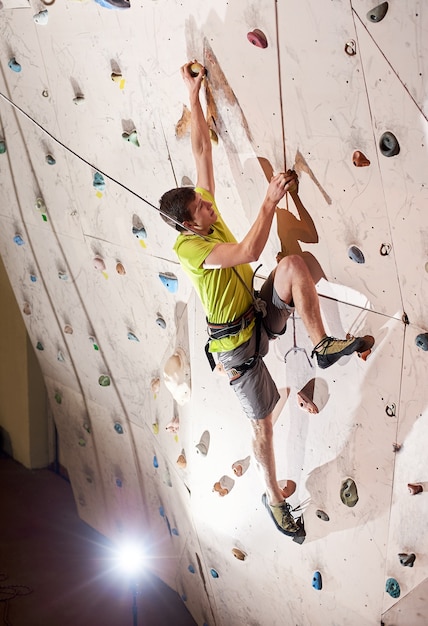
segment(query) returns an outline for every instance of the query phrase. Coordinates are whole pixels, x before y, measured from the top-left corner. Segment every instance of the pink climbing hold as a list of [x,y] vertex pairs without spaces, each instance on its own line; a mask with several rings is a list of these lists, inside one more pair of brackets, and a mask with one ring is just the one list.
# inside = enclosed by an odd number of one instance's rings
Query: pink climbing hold
[[262,48],[267,48],[268,44],[267,39],[263,32],[262,31],[258,29],[254,29],[254,30],[248,33],[247,34],[247,38],[250,43],[257,47]]

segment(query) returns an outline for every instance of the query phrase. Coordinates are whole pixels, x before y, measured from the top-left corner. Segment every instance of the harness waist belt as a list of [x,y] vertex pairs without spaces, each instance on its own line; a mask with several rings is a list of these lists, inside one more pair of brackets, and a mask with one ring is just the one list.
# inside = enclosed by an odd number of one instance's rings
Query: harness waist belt
[[211,323],[207,319],[207,330],[208,334],[211,339],[222,339],[229,336],[237,334],[250,325],[255,316],[254,306],[252,304],[247,311],[234,321],[222,324]]

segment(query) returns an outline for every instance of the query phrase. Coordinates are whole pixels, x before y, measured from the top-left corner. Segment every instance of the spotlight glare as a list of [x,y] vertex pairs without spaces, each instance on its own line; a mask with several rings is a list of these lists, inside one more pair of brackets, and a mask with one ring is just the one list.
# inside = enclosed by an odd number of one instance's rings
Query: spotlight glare
[[137,543],[127,543],[120,546],[117,552],[117,559],[118,565],[123,572],[129,575],[134,575],[141,571],[143,564],[145,555],[141,545]]

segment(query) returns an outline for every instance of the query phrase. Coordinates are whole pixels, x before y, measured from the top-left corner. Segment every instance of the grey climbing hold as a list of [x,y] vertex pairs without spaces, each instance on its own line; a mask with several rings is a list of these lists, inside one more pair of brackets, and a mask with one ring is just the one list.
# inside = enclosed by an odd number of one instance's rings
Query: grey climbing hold
[[385,589],[388,594],[392,597],[397,599],[400,595],[400,588],[399,584],[396,579],[392,578],[388,578],[386,582],[386,585]]
[[46,25],[48,22],[48,11],[46,8],[33,16],[33,19],[36,24],[41,25]]
[[418,348],[420,348],[425,351],[428,351],[428,333],[420,333],[416,338],[415,342]]
[[385,16],[387,12],[389,7],[388,2],[384,2],[370,10],[366,15],[368,20],[375,23],[380,22]]
[[8,63],[8,67],[13,71],[17,73],[21,72],[22,68],[20,64],[17,62],[15,57],[12,57],[9,61]]
[[133,333],[132,332],[128,332],[127,336],[128,340],[136,342],[139,342],[139,340],[137,336]]
[[361,264],[365,263],[365,258],[363,253],[357,246],[353,245],[348,249],[348,257],[353,261],[359,264]]
[[58,362],[65,362],[65,358],[62,352],[58,350],[57,357]]
[[160,272],[159,275],[160,280],[170,293],[176,293],[178,289],[178,280],[176,276],[172,273],[168,272]]
[[328,514],[323,511],[318,509],[316,512],[316,516],[320,519],[324,521],[329,521],[330,518],[329,518]]
[[408,554],[406,553],[400,553],[399,555],[398,553],[399,560],[401,565],[407,567],[413,567],[416,557],[417,556],[413,553]]
[[395,156],[400,153],[400,148],[399,143],[397,139],[393,133],[388,131],[383,133],[380,139],[379,143],[379,147],[382,154],[386,157],[391,157]]
[[30,315],[31,313],[31,307],[29,303],[24,301],[23,312],[26,315]]
[[117,421],[114,425],[114,430],[119,434],[123,434],[124,431],[122,425],[118,422]]
[[157,325],[164,329],[166,328],[166,323],[163,317],[159,316],[156,320]]
[[60,280],[67,281],[68,279],[68,275],[67,273],[63,271],[59,271],[58,273],[58,277]]
[[340,491],[340,496],[343,503],[347,506],[352,507],[356,505],[358,501],[359,497],[358,496],[357,487],[354,481],[350,478],[347,478],[342,484]]
[[94,172],[93,183],[93,187],[97,189],[99,191],[104,191],[106,186],[104,178],[102,174],[98,172]]
[[312,584],[313,588],[317,590],[321,590],[322,588],[322,580],[321,573],[318,571],[317,571],[313,573]]
[[209,431],[204,431],[199,442],[196,446],[196,447],[198,451],[201,455],[206,456],[208,453],[210,442],[210,436]]
[[103,387],[106,387],[110,385],[111,383],[109,376],[105,375],[101,375],[98,380],[99,385]]
[[73,100],[73,101],[75,105],[78,105],[84,102],[85,99],[83,94],[77,94]]
[[50,154],[47,154],[45,158],[46,162],[50,165],[55,165],[56,163],[56,161],[54,157]]

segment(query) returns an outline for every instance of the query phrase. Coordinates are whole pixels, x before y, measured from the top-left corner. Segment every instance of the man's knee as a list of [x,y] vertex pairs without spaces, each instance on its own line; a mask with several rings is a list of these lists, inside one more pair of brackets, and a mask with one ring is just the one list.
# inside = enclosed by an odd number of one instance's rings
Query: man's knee
[[305,262],[301,256],[294,254],[285,257],[281,259],[277,266],[276,271],[276,276],[279,272],[279,275],[285,277],[291,277],[293,274],[298,273],[307,272],[307,267]]

